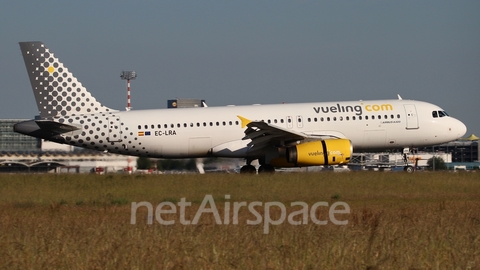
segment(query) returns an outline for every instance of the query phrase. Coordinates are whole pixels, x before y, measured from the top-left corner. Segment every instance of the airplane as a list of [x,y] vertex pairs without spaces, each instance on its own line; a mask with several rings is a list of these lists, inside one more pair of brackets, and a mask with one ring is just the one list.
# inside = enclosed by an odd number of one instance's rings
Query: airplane
[[[421,101],[398,99],[300,103],[288,104],[253,105],[119,111],[106,107],[96,100],[92,95],[43,43],[38,41],[19,43],[41,118],[17,123],[13,131],[55,142],[90,149],[133,156],[156,158],[192,158],[213,157],[244,158],[247,164],[241,167],[240,173],[257,173],[257,168],[250,163],[257,159],[259,164],[258,173],[273,173],[275,168],[292,167],[344,165],[349,163],[354,149],[360,151],[403,149],[406,154],[409,149],[448,142],[462,137],[466,132],[466,126],[460,121],[450,116],[439,106]],[[405,171],[413,172],[413,167],[405,163]]]

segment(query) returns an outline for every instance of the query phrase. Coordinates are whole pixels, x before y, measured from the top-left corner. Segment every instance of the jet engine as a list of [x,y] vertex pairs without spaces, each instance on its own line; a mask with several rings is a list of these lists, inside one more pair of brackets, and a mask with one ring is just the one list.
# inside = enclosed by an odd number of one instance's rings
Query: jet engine
[[[346,139],[326,139],[328,140],[314,141],[303,143],[293,146],[287,147],[285,152],[286,162],[291,166],[308,166],[331,165],[339,165],[349,163],[353,150],[350,140]],[[279,159],[274,159],[272,163],[278,163]],[[285,166],[287,164],[277,164],[281,166]],[[271,164],[275,166],[276,164]]]

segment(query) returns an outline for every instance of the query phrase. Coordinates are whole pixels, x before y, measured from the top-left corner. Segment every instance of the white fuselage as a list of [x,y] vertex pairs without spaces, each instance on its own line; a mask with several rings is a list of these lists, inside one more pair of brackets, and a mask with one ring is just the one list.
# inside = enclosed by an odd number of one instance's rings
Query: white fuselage
[[443,112],[442,108],[429,103],[410,100],[373,100],[371,101],[349,101],[314,103],[213,107],[146,110],[114,112],[57,118],[56,121],[72,124],[82,128],[72,134],[64,134],[67,143],[78,146],[121,154],[165,158],[186,158],[190,157],[217,156],[246,158],[248,154],[248,144],[250,140],[243,140],[245,128],[242,128],[240,116],[256,121],[264,121],[270,125],[314,136],[344,138],[350,139],[355,151],[389,149],[433,145],[454,140],[464,135],[466,131],[465,124],[450,116],[434,117],[433,112]]

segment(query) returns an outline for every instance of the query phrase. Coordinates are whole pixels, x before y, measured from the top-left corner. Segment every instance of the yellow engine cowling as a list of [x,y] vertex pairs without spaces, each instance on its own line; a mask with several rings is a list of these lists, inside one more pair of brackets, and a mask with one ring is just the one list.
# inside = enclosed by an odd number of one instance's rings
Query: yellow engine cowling
[[307,166],[330,165],[337,165],[349,163],[353,149],[350,140],[346,139],[329,139],[327,140],[308,142],[289,147],[287,148],[286,155],[286,161],[297,166]]

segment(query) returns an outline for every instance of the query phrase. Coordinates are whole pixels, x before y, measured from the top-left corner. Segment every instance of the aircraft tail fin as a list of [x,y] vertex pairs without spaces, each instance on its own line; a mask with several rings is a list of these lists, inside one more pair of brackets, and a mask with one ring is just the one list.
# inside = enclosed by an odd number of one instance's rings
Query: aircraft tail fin
[[20,46],[30,81],[35,97],[41,118],[46,118],[104,112],[113,111],[113,110],[104,106],[93,97],[87,90],[45,45],[41,42],[19,42]]

